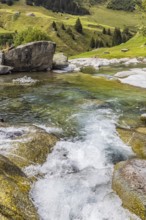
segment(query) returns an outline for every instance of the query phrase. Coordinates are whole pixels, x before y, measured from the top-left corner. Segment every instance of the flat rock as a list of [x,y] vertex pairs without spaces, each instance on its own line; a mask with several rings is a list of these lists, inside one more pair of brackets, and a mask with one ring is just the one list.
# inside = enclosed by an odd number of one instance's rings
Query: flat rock
[[11,72],[13,69],[14,68],[10,66],[0,65],[0,75],[7,74],[11,73]]
[[126,48],[123,49],[121,49],[121,52],[128,52],[130,50]]
[[13,49],[4,52],[4,65],[11,66],[15,69],[12,70],[18,72],[33,71],[43,71],[52,69],[53,61],[53,56],[55,52],[56,44],[50,41],[35,41],[37,42],[33,42],[23,45],[19,46]]
[[121,162],[116,165],[114,171],[112,184],[113,188],[119,196],[123,202],[123,206],[130,210],[132,212],[139,216],[142,220],[146,220],[146,160],[136,159],[132,159],[130,160],[125,162]]

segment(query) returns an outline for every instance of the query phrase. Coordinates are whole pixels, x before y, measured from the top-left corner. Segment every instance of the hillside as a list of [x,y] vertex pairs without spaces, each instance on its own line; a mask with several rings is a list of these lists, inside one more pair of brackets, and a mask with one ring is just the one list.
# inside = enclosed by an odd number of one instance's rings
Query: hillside
[[[116,26],[124,30],[126,23],[126,27],[129,27],[131,31],[136,31],[141,17],[137,12],[128,12],[112,10],[106,8],[106,5],[103,4],[91,5],[90,10],[90,15],[79,16],[73,15],[62,13],[56,13],[50,10],[41,7],[26,5],[24,1],[20,0],[12,6],[8,6],[5,4],[0,4],[0,35],[6,38],[7,34],[12,34],[16,32],[20,32],[25,29],[29,27],[34,27],[43,31],[47,33],[51,39],[57,43],[57,51],[62,51],[71,56],[72,55],[79,54],[83,52],[91,50],[90,45],[91,38],[102,40],[106,44],[111,45],[112,41],[111,37],[102,33],[104,28],[108,29],[110,28],[112,33]],[[84,34],[81,34],[76,31],[74,27],[76,21],[78,17],[80,18],[83,28]],[[57,28],[55,31],[52,27],[52,23],[54,20],[56,23]],[[66,30],[62,30],[62,24],[64,24]],[[89,3],[89,0],[86,0],[82,3]],[[92,4],[98,1],[96,0],[92,0]],[[72,33],[70,33],[70,30],[68,31],[70,27]]]
[[[127,57],[131,58],[138,57],[145,57],[146,55],[146,35],[145,37],[138,33],[137,35],[124,44],[119,45],[111,48],[105,48],[94,50],[89,52],[83,53],[79,55],[74,56],[71,58],[78,58],[85,57],[83,58],[94,57],[98,57],[111,59],[114,58],[123,58]],[[128,49],[128,51],[126,52],[122,52],[122,49]]]

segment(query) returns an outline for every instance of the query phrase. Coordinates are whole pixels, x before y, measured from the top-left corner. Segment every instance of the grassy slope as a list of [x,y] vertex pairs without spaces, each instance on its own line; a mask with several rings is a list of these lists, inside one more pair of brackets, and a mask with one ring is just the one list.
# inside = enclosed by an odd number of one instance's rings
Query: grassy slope
[[[134,57],[138,57],[142,56],[145,57],[146,55],[146,37],[144,37],[139,34],[137,34],[137,35],[124,44],[110,48],[105,48],[99,49],[84,53],[71,57],[74,58],[78,58],[85,57],[83,58],[90,57],[98,57],[111,59],[112,58],[119,58],[130,57],[130,58]],[[123,52],[120,50],[125,48],[130,50],[127,52]],[[108,50],[109,54],[105,54],[104,52],[107,52]]]
[[[8,32],[20,31],[30,26],[39,28],[47,32],[53,40],[57,43],[57,47],[58,51],[63,51],[70,55],[78,54],[84,51],[89,51],[89,45],[91,37],[93,36],[96,38],[99,33],[101,33],[103,26],[113,28],[116,26],[124,29],[125,24],[130,27],[136,28],[140,20],[140,15],[136,13],[132,13],[119,11],[114,11],[106,9],[104,5],[97,6],[91,7],[91,15],[85,16],[80,17],[81,21],[83,25],[85,35],[81,35],[74,31],[74,26],[75,22],[78,16],[74,16],[66,14],[54,13],[41,7],[34,7],[25,5],[24,0],[21,0],[13,6],[9,6],[0,4],[0,34]],[[60,29],[61,23],[64,23],[66,27],[71,26],[77,41],[73,41],[71,37],[65,32]],[[62,38],[57,37],[56,32],[52,30],[51,25],[52,21],[56,21],[58,25],[58,31]],[[14,14],[17,11],[21,12],[20,16],[17,19]],[[25,15],[30,12],[32,12],[37,16],[33,17]]]

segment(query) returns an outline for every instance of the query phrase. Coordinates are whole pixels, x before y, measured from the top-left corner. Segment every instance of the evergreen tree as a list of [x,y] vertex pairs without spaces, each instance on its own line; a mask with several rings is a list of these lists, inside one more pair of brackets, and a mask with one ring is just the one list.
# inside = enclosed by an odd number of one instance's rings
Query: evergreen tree
[[92,49],[95,48],[96,44],[95,40],[92,36],[90,43],[90,46]]
[[83,28],[80,20],[79,17],[76,21],[75,25],[75,29],[78,33],[82,34],[83,32]]
[[52,24],[53,29],[56,31],[57,31],[57,26],[55,21],[53,21]]
[[102,32],[103,34],[107,34],[106,29],[104,27]]
[[7,0],[6,2],[8,6],[12,6],[13,4],[13,0]]
[[118,45],[122,43],[122,36],[121,32],[119,28],[115,28],[113,36],[113,46]]
[[105,47],[104,46],[104,44],[102,40],[100,40],[99,43],[99,48]]
[[110,37],[111,34],[111,31],[109,27],[107,33]]
[[63,23],[61,27],[63,29],[61,30],[66,30],[65,25]]
[[97,49],[99,46],[99,41],[100,40],[96,39],[95,46]]

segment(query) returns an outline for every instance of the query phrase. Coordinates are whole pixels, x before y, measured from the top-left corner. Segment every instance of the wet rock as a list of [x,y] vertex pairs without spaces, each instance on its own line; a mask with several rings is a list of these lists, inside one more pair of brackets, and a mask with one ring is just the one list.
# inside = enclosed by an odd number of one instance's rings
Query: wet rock
[[2,118],[0,118],[0,122],[2,122],[3,124],[4,120],[3,118]]
[[118,163],[115,167],[112,184],[113,188],[120,197],[122,199],[123,205],[123,206],[127,208],[132,212],[139,216],[142,220],[146,219],[146,168],[146,161],[144,160],[137,159],[133,159],[128,161]]
[[38,42],[33,42],[23,45],[17,47],[4,53],[4,65],[12,66],[14,68],[13,71],[23,71],[21,72],[30,71],[44,71],[50,69],[52,69],[53,61],[53,56],[55,51],[55,47],[56,47],[55,43],[48,41],[36,41]]
[[0,154],[0,219],[3,220],[14,220],[18,219],[27,220],[27,219],[34,220],[38,220],[39,218],[32,202],[29,198],[30,182],[24,173],[14,164],[8,159]]
[[4,74],[8,74],[12,72],[11,71],[13,70],[13,67],[2,65],[0,65],[0,75]]
[[146,113],[145,113],[141,115],[140,118],[142,121],[146,122]]
[[57,53],[59,54],[55,54],[53,58],[53,68],[56,69],[62,69],[66,68],[69,64],[68,65],[68,60],[67,56],[66,56],[62,53]]
[[132,131],[133,130],[122,129],[118,128],[117,130],[121,139],[128,145],[132,147],[133,150],[139,158],[146,159],[146,134],[145,134],[143,129],[141,128],[137,129]]
[[34,130],[34,128],[30,128],[33,130],[24,135],[22,141],[17,143],[17,146],[12,148],[9,155],[8,156],[11,161],[15,162],[19,167],[23,167],[28,166],[34,164],[41,164],[46,161],[46,159],[48,155],[51,151],[54,146],[58,140],[58,139],[55,135],[46,133],[44,130],[40,129],[38,129]]

